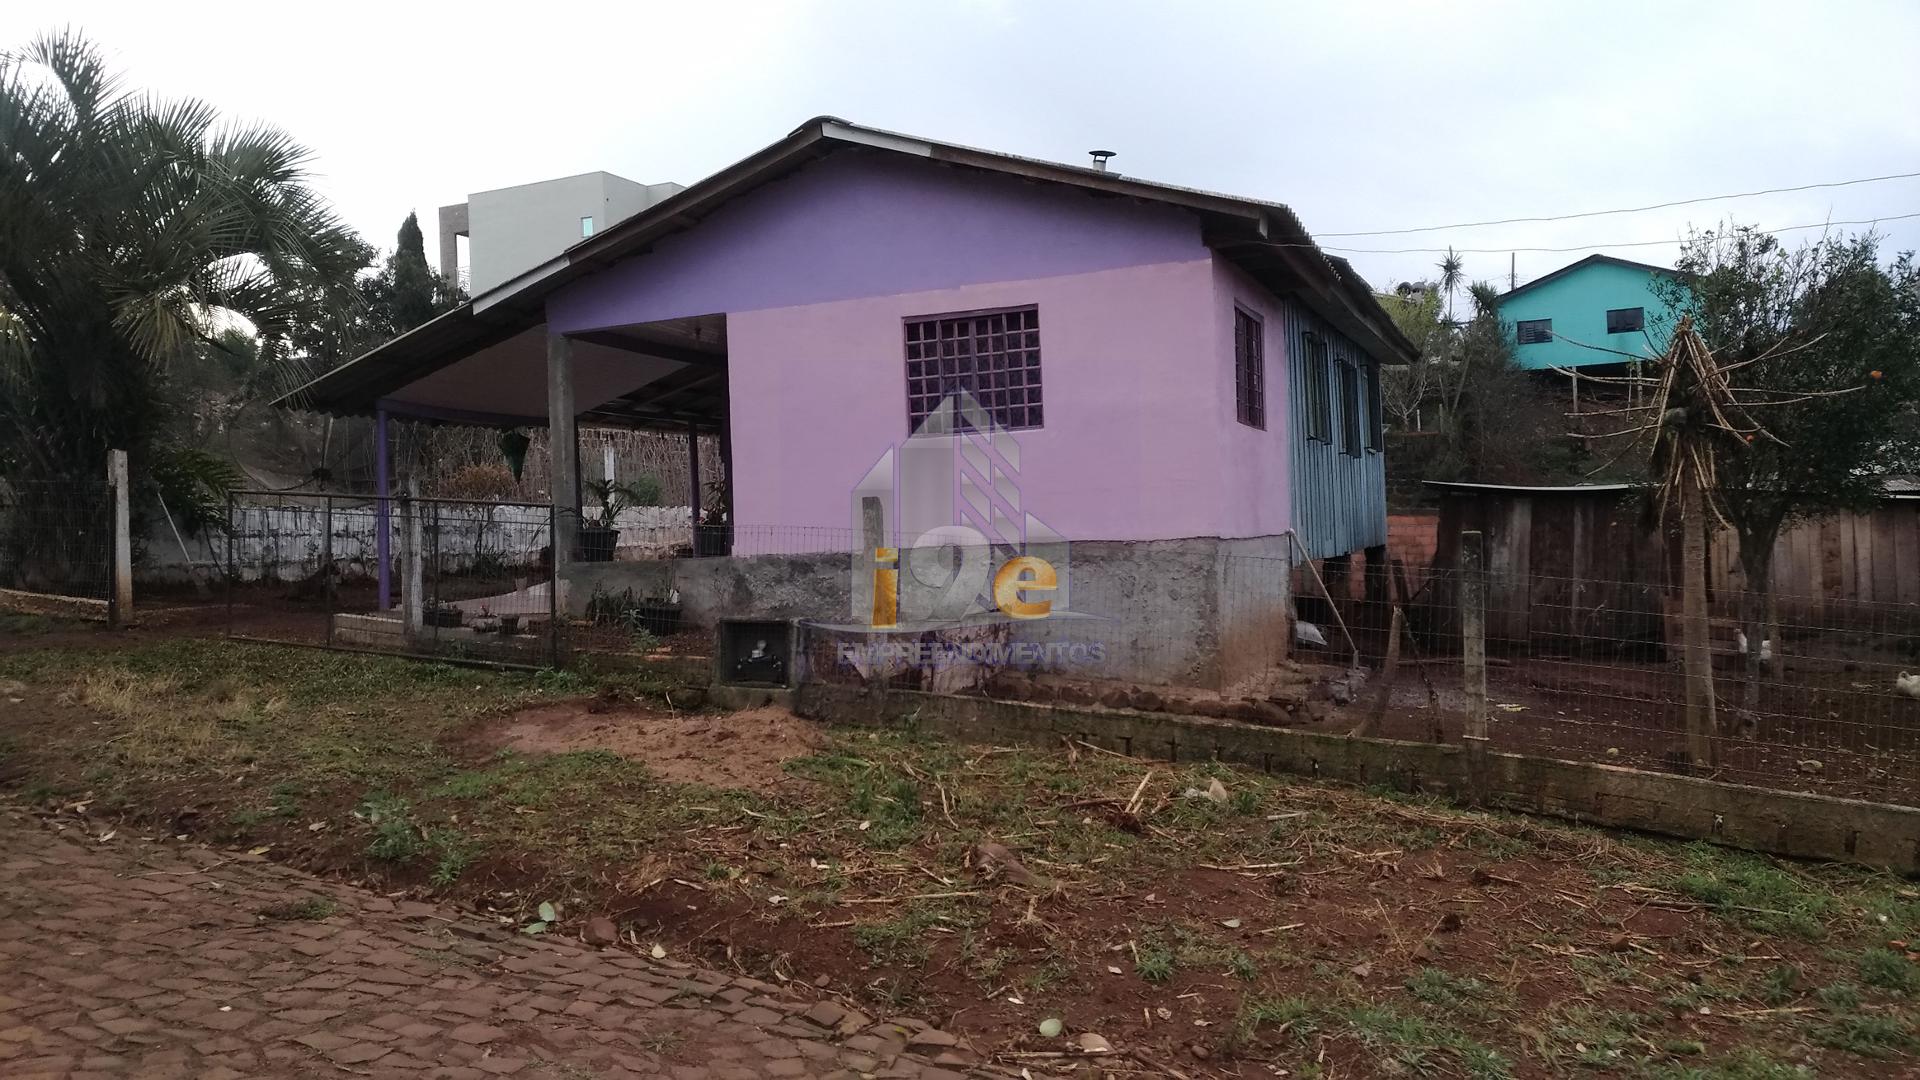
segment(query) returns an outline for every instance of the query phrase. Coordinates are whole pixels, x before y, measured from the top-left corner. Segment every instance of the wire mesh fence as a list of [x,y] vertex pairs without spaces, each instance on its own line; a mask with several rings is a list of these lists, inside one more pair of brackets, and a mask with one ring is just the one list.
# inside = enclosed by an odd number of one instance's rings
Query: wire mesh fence
[[34,597],[106,601],[112,597],[114,581],[114,488],[105,480],[51,483],[0,481],[0,588],[18,594],[10,606],[31,606]]
[[[1358,596],[1325,587],[1315,568],[1283,555],[1241,555],[1225,545],[1076,543],[1062,572],[1060,603],[1043,618],[1007,618],[989,592],[969,617],[885,626],[860,588],[852,529],[625,521],[599,539],[592,519],[565,520],[544,504],[312,496],[255,495],[235,504],[226,538],[231,631],[244,636],[549,665],[577,651],[705,656],[723,618],[785,619],[797,625],[798,671],[822,681],[1201,715],[1419,741],[1460,743],[1481,715],[1490,748],[1920,806],[1920,604],[1823,601],[1817,612],[1784,583],[1767,596],[1720,588],[1709,599],[1703,656],[1714,701],[1710,717],[1689,704],[1685,617],[1669,585],[1442,567],[1411,576],[1376,567]],[[566,583],[554,589],[555,526],[574,537]],[[1465,599],[1483,594],[1481,649],[1469,649]],[[1484,712],[1466,657],[1484,653]]]
[[[1459,740],[1469,724],[1471,673],[1463,668],[1463,597],[1484,588],[1486,730],[1491,748],[1697,775],[1756,785],[1920,806],[1920,674],[1920,605],[1824,600],[1820,618],[1805,617],[1809,598],[1787,587],[1763,594],[1723,589],[1713,592],[1700,627],[1704,647],[1691,710],[1685,648],[1687,628],[1678,591],[1642,583],[1511,574],[1497,568],[1484,571],[1435,570],[1405,605],[1404,659],[1391,677],[1391,707],[1375,734],[1401,738]],[[1710,685],[1712,709],[1699,707]]]
[[349,496],[238,492],[229,508],[224,557],[228,632],[234,636],[308,644],[521,663],[551,664],[564,648],[552,580],[552,510],[545,505],[399,497],[383,501]]

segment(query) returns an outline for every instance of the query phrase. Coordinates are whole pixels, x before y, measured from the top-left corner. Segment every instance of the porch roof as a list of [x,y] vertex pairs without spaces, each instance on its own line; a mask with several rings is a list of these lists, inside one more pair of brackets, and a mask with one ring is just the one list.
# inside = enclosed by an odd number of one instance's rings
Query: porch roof
[[[906,154],[945,165],[1070,186],[1105,196],[1180,207],[1201,218],[1205,242],[1278,294],[1296,296],[1383,362],[1409,362],[1418,349],[1402,334],[1349,263],[1321,251],[1291,209],[1281,204],[1138,180],[1121,174],[916,138],[823,116],[806,121],[782,140],[571,247],[558,256],[476,296],[469,302],[313,380],[273,404],[341,415],[364,415],[386,406],[419,416],[465,423],[544,423],[545,299],[561,287],[626,258],[644,254],[663,239],[692,228],[728,202],[828,154],[851,151]],[[628,426],[659,426],[714,419],[725,410],[723,347],[715,351],[711,334],[690,344],[650,324],[612,334],[576,336],[576,362],[591,370],[596,349],[605,349],[627,366],[608,364],[608,382],[575,386],[582,418]],[[658,371],[633,367],[635,355],[679,365]],[[719,379],[682,370],[704,361],[721,369]],[[452,368],[460,375],[434,378]],[[526,369],[512,376],[506,365]]]

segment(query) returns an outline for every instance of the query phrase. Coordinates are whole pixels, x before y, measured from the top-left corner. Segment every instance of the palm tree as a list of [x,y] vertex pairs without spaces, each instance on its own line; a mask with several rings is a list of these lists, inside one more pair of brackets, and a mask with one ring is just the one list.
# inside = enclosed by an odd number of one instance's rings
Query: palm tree
[[297,377],[287,344],[295,329],[338,321],[358,303],[353,280],[366,250],[306,183],[310,153],[274,127],[221,124],[214,109],[196,100],[168,100],[124,90],[94,45],[72,31],[42,37],[18,53],[0,53],[0,376],[0,471],[14,486],[96,479],[109,448],[128,449],[137,475],[152,469],[166,410],[161,403],[169,367],[238,325],[257,333],[261,361],[285,383]]
[[1436,264],[1440,272],[1438,285],[1445,299],[1447,320],[1450,325],[1453,321],[1453,298],[1464,278],[1464,259],[1449,246],[1447,253],[1441,262]]

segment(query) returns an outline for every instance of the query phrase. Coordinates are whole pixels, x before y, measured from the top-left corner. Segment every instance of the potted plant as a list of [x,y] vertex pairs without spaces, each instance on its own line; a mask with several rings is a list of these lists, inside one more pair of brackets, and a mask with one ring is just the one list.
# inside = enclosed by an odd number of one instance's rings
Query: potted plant
[[723,556],[731,553],[732,539],[730,504],[730,492],[724,478],[717,478],[706,483],[701,517],[694,532],[691,554],[696,557]]
[[587,511],[576,541],[576,559],[583,562],[608,562],[613,560],[619,534],[617,519],[620,513],[633,506],[648,505],[658,500],[657,483],[649,487],[647,483],[621,484],[612,480],[589,481],[584,487],[598,505]]

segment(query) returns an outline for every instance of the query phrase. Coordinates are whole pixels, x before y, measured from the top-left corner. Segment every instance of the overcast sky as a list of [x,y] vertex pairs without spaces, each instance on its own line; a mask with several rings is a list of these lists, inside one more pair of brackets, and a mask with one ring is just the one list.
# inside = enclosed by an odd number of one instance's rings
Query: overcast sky
[[[207,99],[232,116],[273,121],[315,151],[319,185],[351,224],[385,247],[408,210],[418,210],[434,257],[434,209],[475,191],[602,168],[640,181],[693,181],[776,140],[814,114],[1026,155],[1080,163],[1093,146],[1118,150],[1113,167],[1129,175],[1286,202],[1328,247],[1496,249],[1466,256],[1469,277],[1505,279],[1510,247],[1579,247],[1578,252],[1517,254],[1521,282],[1597,250],[1665,265],[1677,246],[1609,246],[1672,237],[1731,215],[1766,228],[1920,212],[1920,178],[1566,222],[1335,239],[1324,234],[1605,209],[1731,192],[1920,171],[1920,3],[1571,3],[1163,4],[958,0],[941,3],[470,3],[462,5],[90,2],[70,0],[54,9],[21,2],[0,7],[0,45],[17,43],[66,19],[98,40],[137,86]],[[1376,287],[1431,273],[1437,254],[1348,254]],[[1920,247],[1919,218],[1881,226],[1895,248]]]

